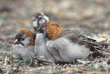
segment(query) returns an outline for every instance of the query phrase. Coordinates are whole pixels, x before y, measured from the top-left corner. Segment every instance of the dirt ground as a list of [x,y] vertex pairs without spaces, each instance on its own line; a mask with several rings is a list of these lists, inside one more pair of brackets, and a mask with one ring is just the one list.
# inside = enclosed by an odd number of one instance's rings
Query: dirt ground
[[[32,15],[37,12],[42,12],[50,18],[50,21],[56,22],[57,23],[62,27],[64,28],[73,30],[77,32],[82,35],[95,39],[99,42],[105,42],[108,44],[108,48],[104,49],[108,51],[104,51],[108,53],[109,53],[109,49],[110,33],[109,28],[110,30],[110,0],[0,0],[0,48],[1,55],[0,53],[0,71],[1,73],[12,74],[22,74],[20,73],[27,74],[31,74],[29,73],[38,74],[50,73],[57,74],[72,74],[76,73],[97,74],[105,74],[110,72],[110,65],[109,67],[110,62],[108,61],[109,59],[109,57],[100,57],[102,58],[98,59],[99,61],[94,60],[91,64],[87,65],[88,64],[84,64],[84,66],[80,65],[79,64],[77,68],[70,64],[67,64],[58,66],[46,65],[42,65],[34,64],[34,66],[30,66],[32,65],[32,62],[28,64],[18,66],[20,67],[16,69],[13,69],[11,65],[12,64],[13,66],[13,61],[9,60],[13,57],[15,57],[12,51],[13,48],[12,47],[14,42],[14,38],[16,34],[17,33],[21,30],[25,28],[34,32],[33,27],[32,29],[31,23]],[[103,67],[103,66],[100,68],[93,65],[99,63],[100,64],[104,62],[106,61],[107,67]],[[63,69],[59,69],[60,66]],[[89,68],[90,66],[90,69],[86,69]]]

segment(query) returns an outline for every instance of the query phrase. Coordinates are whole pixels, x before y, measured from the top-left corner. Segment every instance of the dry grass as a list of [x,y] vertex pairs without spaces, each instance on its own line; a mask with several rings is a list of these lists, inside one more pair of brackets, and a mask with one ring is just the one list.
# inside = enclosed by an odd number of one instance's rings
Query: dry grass
[[[12,9],[8,12],[1,12],[1,9],[0,12],[0,74],[4,73],[5,74],[51,74],[75,74],[79,73],[88,74],[105,74],[110,73],[110,57],[109,59],[110,53],[110,47],[109,42],[110,44],[110,33],[109,31],[110,27],[109,22],[110,24],[110,2],[109,0],[103,1],[105,0],[69,0],[65,2],[64,0],[54,0],[56,1],[50,0],[46,0],[48,1],[43,0],[39,1],[40,0],[23,0],[25,1],[19,0],[10,0],[7,2],[6,3],[7,0],[1,0],[0,3],[1,4],[0,8],[5,5]],[[62,27],[71,29],[77,32],[82,35],[85,35],[91,37],[101,43],[107,43],[109,46],[107,48],[106,46],[102,48],[101,48],[100,44],[98,47],[93,47],[94,50],[91,50],[91,54],[87,61],[80,61],[80,59],[77,63],[69,64],[57,65],[52,62],[45,61],[43,58],[41,62],[41,60],[40,57],[32,58],[34,59],[28,60],[16,59],[12,51],[13,51],[13,48],[12,48],[14,41],[14,37],[16,33],[25,28],[31,31],[33,31],[33,29],[30,22],[31,22],[31,18],[34,12],[43,12],[50,17],[50,21],[53,21],[57,23]],[[67,3],[66,5],[64,4]]]
[[[93,46],[94,50],[91,50],[91,54],[89,58],[84,62],[80,62],[80,61],[76,63],[73,62],[73,64],[63,64],[59,65],[52,62],[46,61],[45,59],[38,57],[34,58],[30,60],[27,59],[27,60],[18,59],[14,56],[13,51],[13,50],[12,46],[14,41],[14,37],[16,33],[17,29],[17,28],[15,27],[19,25],[12,24],[14,22],[11,22],[7,25],[5,25],[1,26],[1,29],[2,33],[4,33],[4,36],[3,37],[1,35],[3,41],[0,42],[2,42],[0,52],[0,70],[1,68],[0,72],[3,73],[1,72],[8,74],[14,74],[12,73],[21,74],[21,73],[28,74],[32,73],[35,74],[54,74],[52,73],[57,74],[68,74],[66,73],[70,74],[83,73],[85,74],[86,72],[87,74],[90,73],[90,74],[97,73],[97,74],[101,73],[105,74],[103,73],[108,73],[110,70],[110,60],[109,56],[110,56],[109,50],[109,46],[107,47],[100,48],[100,44],[98,47],[94,47]],[[90,33],[96,35],[98,39],[98,33],[94,32],[95,33]],[[3,30],[2,28],[7,28],[7,31]],[[105,42],[107,42],[106,36],[105,38]],[[5,35],[7,39],[3,38]],[[104,66],[103,63],[103,62],[105,62]],[[6,27],[9,26],[8,28]],[[104,43],[103,41],[102,44]],[[11,26],[13,25],[13,27]],[[106,64],[108,65],[105,65]]]

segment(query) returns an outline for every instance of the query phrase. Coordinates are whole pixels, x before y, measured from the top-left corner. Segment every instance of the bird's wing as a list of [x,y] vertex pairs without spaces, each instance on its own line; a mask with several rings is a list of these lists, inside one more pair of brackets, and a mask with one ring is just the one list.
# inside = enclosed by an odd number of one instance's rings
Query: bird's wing
[[108,47],[108,45],[103,43],[99,43],[94,39],[86,37],[87,36],[80,35],[75,32],[71,30],[63,30],[57,37],[56,39],[63,37],[65,37],[69,39],[73,42],[78,43],[80,45],[85,45],[87,47],[96,46],[100,46],[102,49],[105,45],[105,47]]

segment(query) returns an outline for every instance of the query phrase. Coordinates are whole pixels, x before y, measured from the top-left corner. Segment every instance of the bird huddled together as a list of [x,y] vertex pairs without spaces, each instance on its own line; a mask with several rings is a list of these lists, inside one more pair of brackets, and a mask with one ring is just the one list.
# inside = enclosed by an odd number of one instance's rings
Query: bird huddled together
[[49,17],[40,12],[38,12],[34,14],[32,18],[32,26],[36,34],[35,34],[30,31],[29,31],[26,29],[21,30],[20,32],[16,34],[15,38],[15,42],[13,47],[13,51],[16,57],[25,59],[28,56],[36,57],[37,56],[44,56],[46,60],[49,60],[55,62],[72,62],[73,60],[80,59],[84,60],[89,56],[90,52],[90,47],[93,46],[97,46],[97,44],[91,44],[96,41],[94,40],[81,35],[77,35],[72,31],[64,29],[58,24],[54,22],[49,22]]

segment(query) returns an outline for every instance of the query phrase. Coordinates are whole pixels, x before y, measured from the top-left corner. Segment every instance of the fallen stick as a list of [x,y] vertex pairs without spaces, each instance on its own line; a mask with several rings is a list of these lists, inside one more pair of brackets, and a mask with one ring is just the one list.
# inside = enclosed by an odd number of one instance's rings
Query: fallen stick
[[106,56],[110,56],[110,53],[104,51],[98,50],[96,48],[96,52],[97,50],[101,55]]

